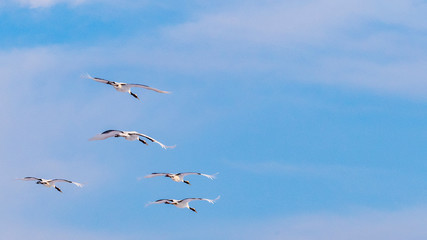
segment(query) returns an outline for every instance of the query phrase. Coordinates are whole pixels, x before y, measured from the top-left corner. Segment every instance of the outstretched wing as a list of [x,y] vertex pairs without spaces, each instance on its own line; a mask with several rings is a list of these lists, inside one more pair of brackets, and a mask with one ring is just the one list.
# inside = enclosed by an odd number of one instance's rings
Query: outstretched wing
[[149,140],[158,144],[163,148],[165,149],[170,148],[174,148],[175,146],[176,145],[172,146],[167,146],[156,140],[155,139],[148,136],[147,135],[136,132],[130,132],[127,134],[132,135],[136,135],[141,136],[148,139]]
[[150,87],[146,85],[138,84],[126,84],[127,86],[132,87],[136,87],[143,88],[149,90],[155,91],[156,92],[169,94],[171,92],[165,91],[164,91],[154,88]]
[[53,179],[49,181],[52,182],[64,182],[71,183],[79,187],[83,187],[84,186],[80,183],[75,182],[64,179]]
[[17,179],[17,180],[32,181],[41,181],[42,179],[34,177],[23,177],[25,178]]
[[144,176],[144,178],[150,178],[160,176],[165,176],[169,173],[152,173],[152,174]]
[[186,203],[196,200],[208,201],[208,202],[213,204],[214,202],[220,198],[220,197],[219,195],[216,199],[212,199],[198,198],[186,198],[179,201],[179,203]]
[[184,176],[191,175],[199,175],[204,176],[210,179],[214,179],[218,173],[212,175],[202,174],[204,173],[190,172],[186,172],[182,173],[179,173],[176,175],[180,175],[184,177]]
[[124,133],[122,132],[124,131],[116,130],[107,130],[100,134],[98,134],[93,137],[89,139],[89,141],[100,140],[104,140],[108,138],[116,136],[118,134]]
[[170,203],[174,201],[173,199],[160,199],[153,202],[150,202],[145,205],[146,206],[153,204],[159,204],[166,203]]
[[87,74],[82,76],[82,77],[88,78],[93,80],[99,82],[107,84],[111,84],[115,82],[104,79],[90,76],[91,75]]

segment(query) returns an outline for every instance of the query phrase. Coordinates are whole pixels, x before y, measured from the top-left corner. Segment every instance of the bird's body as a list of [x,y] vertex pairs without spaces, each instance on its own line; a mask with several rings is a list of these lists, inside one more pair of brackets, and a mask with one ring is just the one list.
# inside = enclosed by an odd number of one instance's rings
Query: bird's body
[[31,177],[26,177],[18,180],[31,181],[36,181],[36,184],[40,184],[46,187],[52,187],[56,189],[58,191],[62,193],[62,190],[55,185],[56,182],[64,182],[71,183],[79,187],[82,187],[83,185],[79,183],[71,181],[64,179],[46,179]]
[[104,79],[90,76],[89,74],[86,74],[84,77],[91,79],[98,82],[107,84],[113,86],[117,91],[122,92],[126,92],[138,99],[140,98],[137,95],[131,91],[131,88],[135,87],[139,88],[143,88],[145,89],[154,91],[160,93],[171,93],[167,91],[164,91],[150,87],[146,85],[140,84],[132,84],[120,82],[111,81]]
[[196,198],[186,198],[181,200],[171,199],[160,199],[156,201],[148,203],[147,205],[156,204],[168,204],[173,205],[179,208],[187,208],[197,213],[197,211],[193,208],[189,206],[189,202],[196,200],[198,200],[207,201],[212,204],[221,197],[219,196],[215,199]]
[[188,184],[190,184],[189,181],[184,180],[184,177],[188,175],[199,175],[204,176],[210,179],[214,179],[218,173],[211,175],[195,172],[184,172],[182,173],[153,173],[149,175],[145,176],[145,178],[150,178],[160,176],[168,177],[172,179],[173,181],[178,182],[182,182]]
[[104,140],[111,137],[122,137],[126,139],[126,140],[133,141],[138,140],[143,143],[147,145],[148,145],[146,141],[144,140],[139,137],[143,137],[147,139],[160,145],[161,147],[165,149],[169,148],[173,148],[176,146],[167,146],[152,138],[144,134],[139,133],[135,131],[131,131],[111,130],[107,130],[89,139],[90,141],[97,140]]

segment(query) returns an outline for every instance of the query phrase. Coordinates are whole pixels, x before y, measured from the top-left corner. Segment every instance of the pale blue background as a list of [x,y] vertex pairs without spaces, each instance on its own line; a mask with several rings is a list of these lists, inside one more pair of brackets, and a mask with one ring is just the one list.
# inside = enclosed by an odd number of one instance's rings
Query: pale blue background
[[[340,239],[361,240],[427,239],[427,203],[427,1],[374,0],[248,1],[209,1],[3,0],[0,4],[0,128],[2,135],[0,142],[0,239],[51,239],[284,239],[295,240]],[[164,150],[155,144],[145,145],[120,139],[89,142],[91,136],[108,129],[136,130],[149,135],[168,145],[178,144],[174,150]],[[116,81],[146,84],[173,93],[168,95],[137,89],[141,102],[108,86],[80,77],[84,73]],[[190,176],[191,187],[162,178],[136,180],[149,172],[199,171],[210,174],[220,172],[216,180]],[[144,205],[159,198],[218,197],[222,198],[214,205],[204,202],[192,202],[199,213],[164,205]],[[15,180],[27,176],[50,178],[65,178],[84,183],[84,189],[62,183],[63,194],[34,184]]]

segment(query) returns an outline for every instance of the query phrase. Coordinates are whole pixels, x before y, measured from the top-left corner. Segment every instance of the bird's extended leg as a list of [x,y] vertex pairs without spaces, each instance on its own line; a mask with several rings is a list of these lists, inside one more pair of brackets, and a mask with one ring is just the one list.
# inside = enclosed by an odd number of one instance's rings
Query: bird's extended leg
[[139,140],[140,141],[146,145],[148,145],[146,141],[140,138],[138,138]]
[[56,186],[55,185],[55,189],[62,193],[61,189]]
[[131,95],[139,100],[139,96],[138,98],[137,94],[134,93],[129,91],[129,92]]
[[189,185],[191,185],[189,181],[184,180],[183,182]]

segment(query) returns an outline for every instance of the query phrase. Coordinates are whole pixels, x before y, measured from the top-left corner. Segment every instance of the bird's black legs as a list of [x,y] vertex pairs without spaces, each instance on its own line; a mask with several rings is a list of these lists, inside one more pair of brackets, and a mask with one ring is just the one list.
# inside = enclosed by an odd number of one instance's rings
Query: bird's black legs
[[140,141],[146,145],[148,145],[146,141],[140,138],[139,137],[139,141]]
[[194,209],[196,208],[193,208],[189,207],[189,209],[196,213],[198,212]]
[[55,186],[55,189],[62,193],[61,189]]
[[189,185],[191,185],[189,181],[184,180],[183,182]]
[[138,96],[136,96],[138,95],[132,92],[129,92],[131,95],[139,100]]

